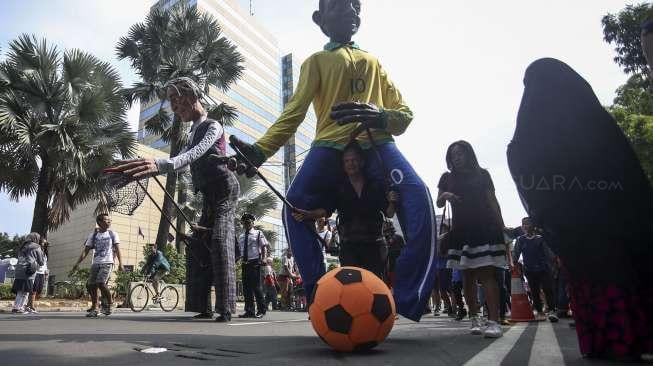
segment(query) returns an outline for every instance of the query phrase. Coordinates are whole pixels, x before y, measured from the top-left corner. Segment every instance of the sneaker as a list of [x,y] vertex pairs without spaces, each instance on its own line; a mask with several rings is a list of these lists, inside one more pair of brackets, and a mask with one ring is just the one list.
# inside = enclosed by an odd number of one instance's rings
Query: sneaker
[[112,314],[112,312],[111,305],[109,305],[105,307],[102,307],[101,312],[103,314],[106,316],[108,316]]
[[231,315],[228,311],[227,313],[221,314],[216,317],[215,322],[221,322],[223,323],[232,321],[231,320]]
[[467,315],[467,310],[464,308],[463,308],[459,310],[455,319],[455,320],[460,321],[462,321]]
[[31,307],[25,307],[25,311],[28,313],[33,314],[38,314],[38,311]]
[[566,318],[570,318],[570,316],[568,311],[558,311],[556,314],[559,319]]
[[488,325],[487,326],[483,332],[484,337],[487,338],[498,338],[502,336],[503,331],[500,325],[496,322],[492,321],[488,321]]
[[552,323],[556,323],[560,320],[559,319],[555,312],[551,311],[553,312],[549,312],[548,316],[548,320]]
[[24,310],[20,309],[12,309],[12,314],[26,314],[26,312]]
[[98,310],[92,310],[85,316],[88,318],[97,318],[99,315],[97,311]]
[[477,316],[475,316],[471,318],[472,325],[471,323],[470,333],[474,335],[479,335],[483,334],[481,327],[481,319]]
[[440,316],[440,313],[438,309],[437,309],[433,311],[433,316],[436,317]]
[[445,307],[445,313],[450,317],[454,317],[455,315],[455,314],[454,310],[450,307]]

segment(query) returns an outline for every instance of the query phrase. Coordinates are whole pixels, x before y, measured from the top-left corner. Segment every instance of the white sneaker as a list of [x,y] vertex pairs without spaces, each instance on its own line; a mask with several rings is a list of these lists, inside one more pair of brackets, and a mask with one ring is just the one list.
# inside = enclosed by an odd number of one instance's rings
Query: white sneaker
[[474,335],[479,335],[483,334],[481,327],[481,319],[477,316],[475,316],[471,318],[471,320],[472,324],[470,329],[470,333]]
[[488,324],[483,333],[484,337],[489,338],[497,338],[501,337],[503,332],[501,327],[497,322],[493,321],[488,321]]

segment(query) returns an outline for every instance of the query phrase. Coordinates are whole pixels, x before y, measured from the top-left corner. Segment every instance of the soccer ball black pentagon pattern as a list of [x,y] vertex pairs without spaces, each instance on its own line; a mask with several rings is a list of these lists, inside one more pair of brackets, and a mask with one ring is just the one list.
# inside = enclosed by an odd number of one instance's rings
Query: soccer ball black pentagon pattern
[[394,323],[395,311],[395,304],[390,291],[380,279],[370,272],[356,267],[342,267],[325,274],[318,282],[314,289],[313,296],[313,302],[309,309],[312,325],[322,340],[338,351],[358,351],[371,349],[384,340],[390,331]]

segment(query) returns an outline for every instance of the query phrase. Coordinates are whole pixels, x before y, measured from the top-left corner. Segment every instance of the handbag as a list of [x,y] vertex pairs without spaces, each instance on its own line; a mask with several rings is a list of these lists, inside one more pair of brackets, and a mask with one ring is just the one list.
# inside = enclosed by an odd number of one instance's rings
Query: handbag
[[446,202],[441,219],[439,227],[438,246],[438,255],[441,257],[446,257],[450,248],[452,247],[451,238],[452,240],[452,230],[453,232],[452,223],[452,216],[449,221],[450,226],[448,230],[444,231],[445,225],[445,221],[447,210],[447,204]]

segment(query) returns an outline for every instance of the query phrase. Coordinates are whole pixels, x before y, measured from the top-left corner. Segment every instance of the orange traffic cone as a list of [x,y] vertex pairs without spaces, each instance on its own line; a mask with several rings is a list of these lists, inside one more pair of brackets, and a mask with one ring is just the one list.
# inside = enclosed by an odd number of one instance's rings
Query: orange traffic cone
[[534,321],[535,319],[532,308],[529,301],[527,293],[523,285],[521,277],[517,268],[513,268],[512,272],[511,289],[511,322],[525,322]]

